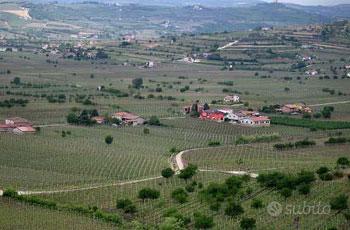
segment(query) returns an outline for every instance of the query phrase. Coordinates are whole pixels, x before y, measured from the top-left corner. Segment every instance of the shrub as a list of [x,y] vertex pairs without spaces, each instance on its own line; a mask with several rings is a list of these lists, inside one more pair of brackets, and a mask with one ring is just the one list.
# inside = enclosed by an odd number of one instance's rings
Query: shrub
[[323,166],[321,167],[315,172],[319,175],[321,175],[329,172],[330,171],[327,167]]
[[182,204],[186,202],[187,202],[188,195],[184,189],[180,188],[179,188],[177,189],[176,189],[172,192],[171,197],[178,202]]
[[258,199],[253,199],[252,204],[251,202],[251,207],[256,209],[263,208],[264,207],[263,202],[262,200]]
[[196,212],[195,214],[194,212],[194,225],[196,229],[208,229],[213,227],[214,225],[213,217],[210,217],[204,214]]
[[149,120],[149,125],[160,126],[161,124],[159,118],[156,116],[151,116]]
[[157,190],[149,188],[143,188],[145,189],[141,189],[138,194],[138,198],[143,199],[141,200],[150,199],[158,199],[160,196],[160,192]]
[[232,201],[230,202],[229,202],[225,210],[225,215],[233,217],[236,216],[238,216],[244,213],[244,211],[243,207],[239,204]]
[[324,130],[339,129],[349,129],[350,127],[350,122],[344,121],[323,121],[317,120],[303,119],[287,117],[275,116],[271,118],[271,124],[281,125],[292,126],[308,128],[312,128]]
[[165,178],[169,178],[173,176],[175,173],[171,168],[166,168],[161,171],[161,175]]
[[105,137],[105,143],[109,145],[112,144],[113,140],[113,137],[110,135],[109,135]]
[[343,210],[347,209],[348,207],[348,196],[344,194],[342,194],[338,196],[331,199],[330,201],[331,209],[340,211]]
[[218,141],[210,141],[208,144],[208,146],[219,146],[221,143]]
[[244,217],[240,222],[240,227],[245,230],[249,230],[257,228],[256,227],[256,220],[252,218],[248,218]]

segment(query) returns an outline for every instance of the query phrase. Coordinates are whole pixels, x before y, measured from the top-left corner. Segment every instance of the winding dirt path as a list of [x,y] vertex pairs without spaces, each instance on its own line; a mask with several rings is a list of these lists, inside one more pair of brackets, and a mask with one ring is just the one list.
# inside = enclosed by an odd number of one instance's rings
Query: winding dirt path
[[[185,165],[182,158],[183,154],[187,153],[191,151],[203,150],[219,148],[223,146],[218,146],[220,147],[210,147],[196,148],[192,149],[184,150],[175,155],[175,164],[176,162],[175,168],[173,168],[177,173],[185,168]],[[253,178],[257,178],[258,176],[258,174],[245,171],[231,171],[217,170],[199,169],[199,171],[206,172],[216,172],[228,174],[237,175],[248,175]]]

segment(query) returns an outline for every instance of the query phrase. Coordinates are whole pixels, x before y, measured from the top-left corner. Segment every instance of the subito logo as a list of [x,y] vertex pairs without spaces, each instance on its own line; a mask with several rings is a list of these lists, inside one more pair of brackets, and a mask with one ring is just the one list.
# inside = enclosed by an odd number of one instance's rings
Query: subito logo
[[274,201],[270,203],[269,204],[267,207],[267,211],[270,216],[276,217],[280,215],[281,214],[283,210],[282,205],[278,202]]

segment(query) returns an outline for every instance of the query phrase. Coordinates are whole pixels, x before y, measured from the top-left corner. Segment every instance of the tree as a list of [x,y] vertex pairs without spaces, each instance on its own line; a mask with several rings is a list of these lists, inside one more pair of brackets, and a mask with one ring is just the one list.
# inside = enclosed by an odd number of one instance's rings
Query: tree
[[11,82],[16,85],[20,85],[21,83],[21,79],[19,77],[15,77],[13,81]]
[[147,128],[144,128],[143,133],[145,134],[149,134],[150,132],[151,131]]
[[168,178],[172,177],[175,173],[171,168],[166,168],[162,170],[161,173],[162,176],[167,179]]
[[143,83],[143,79],[141,78],[135,78],[137,79],[133,79],[132,82],[132,87],[138,89],[142,87]]
[[245,230],[249,230],[257,228],[256,227],[256,220],[252,218],[248,218],[244,217],[240,222],[240,227]]
[[261,208],[265,205],[263,205],[263,201],[259,199],[254,199],[252,202],[251,207],[257,209]]
[[184,225],[182,221],[174,217],[166,217],[163,222],[159,225],[159,230],[185,230]]
[[143,199],[141,200],[150,199],[158,199],[160,196],[160,192],[157,190],[149,188],[143,188],[145,189],[141,189],[138,194],[138,198]]
[[289,188],[283,188],[280,192],[281,195],[286,199],[292,195],[292,190]]
[[106,144],[110,145],[110,143],[111,145],[113,141],[113,137],[110,135],[109,135],[105,137],[105,140]]
[[349,162],[348,158],[344,157],[340,157],[339,159],[338,157],[337,164],[337,165],[343,168],[350,166],[350,160]]
[[305,195],[309,194],[311,189],[311,188],[310,184],[301,184],[298,189],[299,193]]
[[330,203],[331,209],[335,210],[340,211],[344,210],[348,208],[348,196],[344,194],[342,194],[338,196],[333,198],[334,199],[331,199]]
[[323,166],[321,167],[315,172],[319,175],[321,175],[329,172],[329,169],[327,167]]
[[187,202],[188,195],[184,189],[183,188],[180,188],[176,189],[172,192],[171,197],[178,202],[182,204]]
[[79,121],[78,117],[75,113],[71,113],[69,114],[68,114],[67,118],[67,122],[70,124],[77,124]]
[[244,211],[243,207],[239,204],[232,201],[230,202],[229,202],[225,210],[225,215],[233,217],[238,216],[244,213]]
[[190,180],[197,172],[198,167],[196,165],[190,164],[186,167],[186,168],[180,171],[179,178],[184,179],[186,182],[189,178]]
[[209,229],[213,227],[214,225],[213,217],[210,217],[204,214],[197,212],[195,213],[194,214],[194,220],[195,224],[194,225],[196,229]]
[[151,116],[149,120],[149,125],[160,126],[161,124],[159,118],[156,116]]

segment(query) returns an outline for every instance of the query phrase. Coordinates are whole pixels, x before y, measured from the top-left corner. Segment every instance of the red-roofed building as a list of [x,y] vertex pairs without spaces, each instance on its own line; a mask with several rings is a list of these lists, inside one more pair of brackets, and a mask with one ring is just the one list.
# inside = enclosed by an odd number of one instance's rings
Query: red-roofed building
[[13,129],[13,132],[18,134],[27,133],[35,133],[36,131],[33,127],[29,126],[21,126],[19,127],[15,127],[17,128]]
[[225,113],[222,112],[217,110],[205,110],[200,113],[200,119],[205,120],[212,120],[220,122],[224,121],[225,117]]

